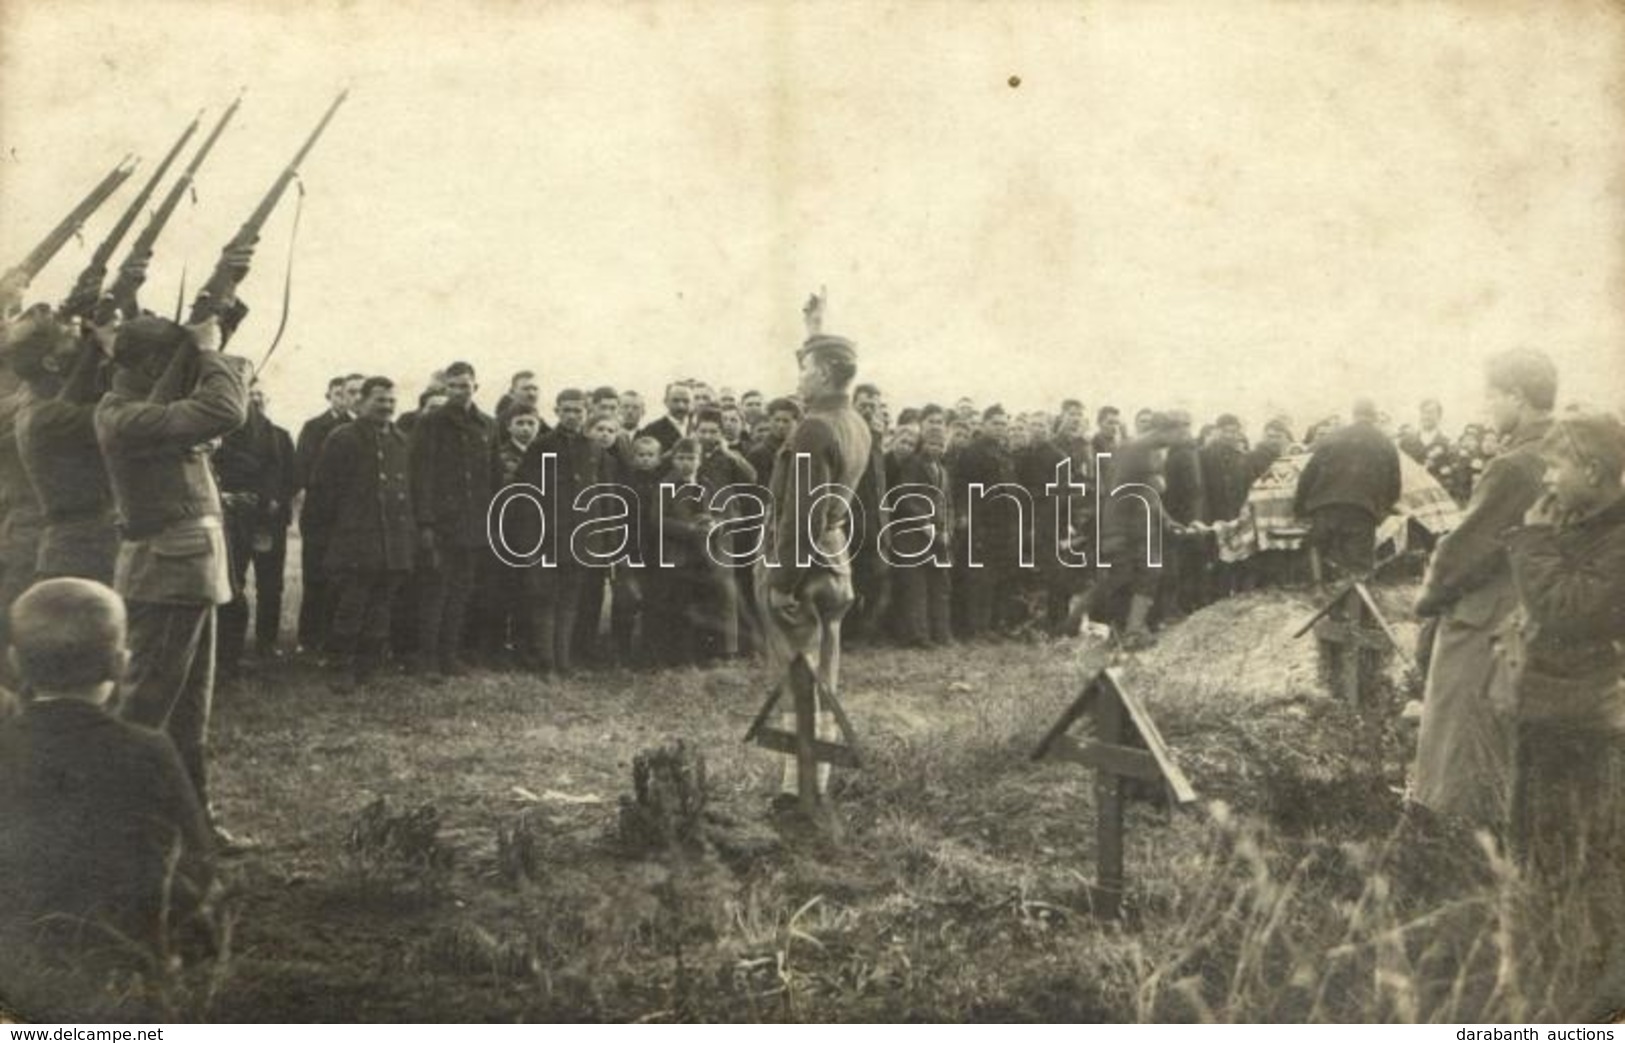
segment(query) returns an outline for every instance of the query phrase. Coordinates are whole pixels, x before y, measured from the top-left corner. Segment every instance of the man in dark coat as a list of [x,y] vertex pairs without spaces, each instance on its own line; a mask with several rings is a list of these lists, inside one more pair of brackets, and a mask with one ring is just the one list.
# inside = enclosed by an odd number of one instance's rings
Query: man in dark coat
[[[108,955],[140,966],[167,955],[206,897],[213,877],[211,844],[202,808],[172,743],[164,734],[119,719],[105,709],[128,662],[125,606],[103,584],[61,577],[36,584],[12,605],[12,657],[32,698],[19,720],[0,723],[0,951],[81,965],[80,960]],[[25,1003],[23,995],[7,995],[13,1003]]]
[[220,611],[218,667],[223,678],[236,675],[245,649],[249,612],[246,591],[249,570],[253,569],[256,594],[255,617],[256,653],[264,658],[274,655],[281,614],[287,535],[295,477],[294,447],[287,432],[273,424],[265,414],[265,396],[257,381],[250,384],[248,416],[243,426],[226,435],[212,458],[222,495],[232,582],[233,600]]
[[[332,608],[322,564],[326,551],[326,534],[306,520],[301,511],[300,521],[302,586],[298,626],[298,643],[306,651],[320,652],[324,646]],[[296,443],[296,484],[301,491],[307,486],[327,437],[336,429],[353,419],[345,376],[336,376],[329,381],[327,395],[329,409],[303,424]]]
[[1355,402],[1352,423],[1317,438],[1311,458],[1301,473],[1293,501],[1296,516],[1312,520],[1311,541],[1323,560],[1350,575],[1364,575],[1374,566],[1375,534],[1379,522],[1391,513],[1402,491],[1398,449],[1377,426],[1377,411],[1369,399]]
[[[1210,440],[1198,450],[1204,492],[1202,521],[1207,523],[1228,522],[1237,519],[1246,507],[1248,494],[1257,476],[1246,452],[1242,447],[1245,439],[1240,419],[1232,414],[1222,414],[1217,419]],[[1237,563],[1225,562],[1214,557],[1210,562],[1211,578],[1203,600],[1230,596],[1238,590],[1244,571]]]
[[1100,491],[1098,580],[1089,593],[1088,611],[1092,621],[1109,623],[1123,646],[1130,651],[1146,647],[1155,642],[1147,624],[1160,580],[1161,562],[1165,560],[1170,523],[1161,500],[1166,487],[1164,468],[1168,448],[1189,432],[1187,427],[1168,414],[1153,413],[1145,433],[1119,446],[1108,463],[1109,481]]
[[[753,584],[751,564],[736,565],[712,561],[733,587],[700,612],[699,628],[702,646],[700,661],[751,653],[759,643],[759,625],[750,596]],[[733,486],[748,486],[761,490],[758,473],[745,457],[727,443],[723,430],[723,415],[721,410],[706,409],[695,412],[695,436],[701,452],[695,477],[707,504],[716,503],[719,492]],[[736,530],[729,551],[743,555],[758,542],[761,533]],[[732,521],[742,517],[741,504],[750,502],[741,498],[729,500],[713,512],[717,521]]]
[[57,326],[49,337],[18,338],[10,347],[14,367],[29,384],[31,395],[17,415],[17,441],[22,463],[45,516],[35,570],[39,578],[76,576],[111,585],[118,543],[111,492],[94,431],[93,412],[103,390],[104,341],[111,346],[112,326],[83,337],[75,337],[67,326]]
[[[1007,447],[1009,420],[1003,407],[995,404],[984,410],[981,427],[952,469],[955,524],[962,536],[956,547],[953,582],[957,618],[963,638],[978,638],[1013,621],[1012,603],[1017,595],[1023,528],[1031,504],[1018,508],[1008,497],[1017,488],[1014,462]],[[982,492],[972,496],[971,485],[982,485]]]
[[901,462],[888,498],[892,505],[891,521],[899,533],[887,552],[893,557],[892,579],[893,587],[892,614],[898,639],[910,648],[951,644],[951,535],[954,529],[949,475],[942,459],[946,448],[946,431],[939,425],[922,435],[919,449]]
[[395,385],[385,377],[370,377],[363,384],[357,420],[338,429],[329,437],[307,492],[305,509],[329,534],[325,567],[335,586],[335,608],[330,645],[339,673],[334,687],[347,692],[367,683],[379,667],[389,634],[391,605],[400,585],[412,568],[418,538],[411,500],[408,440],[392,422],[395,406]]
[[666,415],[649,423],[638,432],[638,437],[653,437],[661,444],[663,453],[669,453],[673,445],[681,438],[687,435],[693,393],[687,385],[674,382],[666,387],[664,399]]
[[411,440],[411,497],[419,538],[423,576],[418,619],[418,655],[423,673],[429,678],[467,673],[462,654],[466,618],[480,554],[488,546],[487,515],[493,495],[495,424],[472,403],[476,387],[474,367],[465,362],[457,362],[446,368],[447,403],[443,407],[420,418]]
[[[220,327],[213,320],[188,329],[152,316],[123,323],[115,340],[112,388],[95,410],[96,433],[114,493],[122,538],[115,571],[115,588],[124,597],[129,615],[131,663],[126,679],[122,716],[136,723],[164,729],[174,741],[207,815],[211,814],[206,769],[207,732],[213,692],[216,608],[231,598],[220,497],[204,446],[239,426],[247,416],[247,359],[220,353]],[[217,836],[229,845],[232,839],[216,826]]]
[[1171,525],[1172,534],[1159,591],[1156,615],[1163,621],[1175,620],[1201,608],[1204,602],[1210,542],[1207,533],[1190,528],[1207,514],[1206,495],[1198,447],[1192,435],[1190,414],[1182,410],[1172,410],[1168,414],[1179,426],[1177,437],[1167,450],[1164,468],[1166,483],[1163,505]]
[[1241,420],[1233,414],[1223,414],[1216,419],[1214,432],[1207,443],[1199,449],[1199,456],[1204,494],[1202,520],[1209,522],[1231,521],[1237,518],[1246,506],[1248,493],[1256,476],[1251,473],[1246,453],[1242,447],[1244,440]]
[[[576,530],[593,516],[592,508],[577,509],[578,493],[599,481],[607,466],[607,452],[584,431],[588,404],[586,393],[569,387],[556,396],[556,425],[531,443],[522,458],[514,478],[542,490],[541,511],[547,527],[541,535],[542,552],[553,564],[532,566],[526,575],[537,630],[536,647],[539,669],[546,675],[568,675],[572,670],[577,614],[590,562],[580,560],[573,539]],[[507,539],[510,546],[527,549],[537,545],[536,536],[527,530]],[[524,530],[523,512],[514,511],[522,517],[514,524]]]
[[746,458],[758,475],[758,480],[764,482],[770,479],[778,451],[793,432],[801,416],[801,408],[790,398],[777,398],[768,403],[765,412],[769,426],[767,436],[747,451]]
[[889,568],[880,548],[880,534],[886,522],[883,500],[889,486],[884,439],[886,428],[883,397],[877,386],[866,384],[854,389],[853,408],[871,426],[870,458],[857,487],[858,516],[853,551],[853,584],[857,600],[847,618],[844,636],[859,641],[867,640],[875,634],[888,611],[889,595]]

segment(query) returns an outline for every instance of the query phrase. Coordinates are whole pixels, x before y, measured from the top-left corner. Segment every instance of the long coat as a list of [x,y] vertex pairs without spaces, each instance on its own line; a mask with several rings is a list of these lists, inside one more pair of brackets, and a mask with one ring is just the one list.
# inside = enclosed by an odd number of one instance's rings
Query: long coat
[[1600,868],[1625,856],[1625,686],[1619,642],[1625,639],[1625,498],[1589,516],[1515,530],[1508,538],[1508,555],[1520,604],[1504,635],[1492,699],[1515,715],[1519,732],[1511,816],[1514,845],[1535,868],[1571,869],[1585,856]]
[[1492,705],[1491,686],[1495,669],[1495,635],[1518,604],[1501,533],[1519,522],[1541,494],[1544,466],[1537,447],[1550,425],[1549,419],[1521,426],[1511,435],[1504,451],[1492,461],[1470,500],[1460,525],[1437,544],[1424,581],[1422,605],[1439,613],[1439,623],[1426,686],[1415,775],[1415,799],[1437,813],[1458,816],[1476,824],[1498,828],[1504,824],[1511,783],[1512,732],[1510,719]]
[[1357,421],[1317,440],[1311,458],[1302,470],[1295,493],[1294,511],[1301,518],[1307,518],[1323,507],[1334,506],[1356,507],[1368,512],[1379,521],[1390,513],[1403,491],[1398,449],[1372,424]]
[[534,440],[521,458],[514,480],[541,488],[540,506],[547,527],[537,534],[532,514],[524,510],[511,510],[504,522],[509,546],[526,550],[540,543],[544,556],[561,568],[594,562],[579,560],[588,553],[609,549],[600,542],[589,547],[572,545],[576,529],[604,513],[602,504],[577,508],[577,499],[583,491],[610,478],[610,459],[606,451],[584,433],[559,426]]
[[411,435],[411,496],[417,526],[434,530],[436,540],[449,547],[476,548],[488,546],[487,517],[494,491],[495,423],[471,404],[466,410],[448,405],[420,417]]
[[329,535],[323,567],[330,571],[406,571],[412,568],[417,537],[409,476],[409,447],[407,438],[393,423],[383,426],[359,419],[332,432],[318,460],[308,491],[305,512]]

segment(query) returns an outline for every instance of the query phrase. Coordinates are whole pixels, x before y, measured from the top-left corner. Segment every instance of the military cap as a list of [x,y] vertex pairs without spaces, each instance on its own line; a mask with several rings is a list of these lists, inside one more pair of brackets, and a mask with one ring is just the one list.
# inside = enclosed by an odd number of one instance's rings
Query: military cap
[[26,375],[28,371],[37,368],[44,357],[52,351],[62,338],[73,336],[73,326],[57,320],[50,306],[42,303],[32,307],[6,328],[3,341],[0,345],[0,356],[7,360],[18,373]]
[[856,363],[855,343],[849,339],[837,335],[820,333],[809,337],[797,353],[798,363],[810,356],[820,361],[842,361],[852,365]]
[[152,356],[169,352],[189,342],[190,335],[184,327],[172,321],[151,315],[145,315],[121,324],[118,328],[113,355],[115,363],[122,366],[138,366]]

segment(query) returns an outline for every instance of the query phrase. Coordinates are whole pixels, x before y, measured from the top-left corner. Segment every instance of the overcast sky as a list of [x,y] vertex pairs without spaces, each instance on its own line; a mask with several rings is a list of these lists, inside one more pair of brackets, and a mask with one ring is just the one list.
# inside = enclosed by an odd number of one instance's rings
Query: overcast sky
[[[192,288],[343,84],[353,92],[308,163],[288,331],[267,376],[276,417],[293,424],[318,408],[326,376],[351,369],[393,375],[414,395],[429,370],[457,357],[477,364],[487,405],[519,366],[539,369],[544,386],[615,384],[657,394],[665,380],[690,374],[739,389],[788,390],[806,292],[829,286],[832,328],[858,340],[862,371],[898,406],[967,395],[1024,409],[1060,399],[1242,411],[1255,431],[1267,411],[1285,409],[1303,422],[1365,391],[1407,418],[1425,393],[1445,399],[1451,427],[1479,408],[1480,358],[1507,345],[1539,345],[1560,360],[1564,398],[1625,405],[1625,13],[1606,3],[816,3],[242,3],[3,0],[0,12],[0,264],[11,265],[127,150],[155,163],[199,106],[216,116],[241,84],[246,100],[161,243],[144,303],[172,309],[184,264]],[[294,198],[273,216],[243,295],[256,308],[236,346],[257,358],[276,329]],[[36,297],[60,297],[141,173],[35,283]]]

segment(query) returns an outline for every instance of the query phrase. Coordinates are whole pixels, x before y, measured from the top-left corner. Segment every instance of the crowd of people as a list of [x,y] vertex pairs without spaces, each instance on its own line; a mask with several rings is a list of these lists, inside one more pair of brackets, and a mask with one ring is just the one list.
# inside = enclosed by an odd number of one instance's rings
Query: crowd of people
[[[1536,352],[1514,352],[1491,361],[1488,388],[1499,446],[1480,436],[1471,457],[1442,435],[1436,403],[1424,403],[1416,430],[1396,431],[1368,400],[1296,438],[1286,417],[1269,420],[1256,443],[1230,413],[1199,428],[1179,409],[1122,412],[1067,398],[1053,411],[1016,413],[970,400],[893,409],[879,388],[857,382],[850,342],[815,335],[803,349],[800,393],[775,397],[682,379],[664,387],[656,417],[634,390],[562,387],[545,400],[535,372],[517,372],[489,411],[481,408],[475,366],[457,361],[434,374],[412,410],[397,416],[398,387],[389,376],[350,374],[329,381],[326,409],[292,434],[275,423],[246,363],[223,351],[219,322],[188,328],[150,316],[85,331],[36,308],[8,327],[4,354],[15,389],[0,399],[0,555],[12,684],[29,702],[0,749],[0,813],[42,830],[73,786],[151,859],[155,845],[103,791],[153,793],[168,843],[190,850],[241,845],[215,818],[207,782],[207,726],[216,662],[224,676],[293,653],[324,661],[339,694],[373,683],[392,658],[433,683],[482,667],[560,676],[585,667],[661,667],[758,655],[772,637],[752,548],[789,548],[786,501],[839,483],[849,516],[814,535],[843,535],[839,572],[854,596],[846,633],[859,641],[926,647],[1033,628],[1065,636],[1087,619],[1109,624],[1124,649],[1153,644],[1156,627],[1278,573],[1217,554],[1214,529],[1243,515],[1254,483],[1282,457],[1306,455],[1293,503],[1326,567],[1356,577],[1371,570],[1376,528],[1400,500],[1402,450],[1465,498],[1466,520],[1436,547],[1417,612],[1438,622],[1421,733],[1416,797],[1434,810],[1479,821],[1521,841],[1562,830],[1557,809],[1618,797],[1618,779],[1606,775],[1625,725],[1619,686],[1625,622],[1625,438],[1612,417],[1553,417],[1556,371]],[[290,531],[298,526],[300,599],[293,641],[279,634]],[[39,849],[4,843],[0,880],[36,880]],[[79,741],[99,743],[98,764],[129,771],[62,782]],[[771,584],[790,597],[805,563],[788,562]],[[806,488],[796,486],[797,454],[812,457]],[[17,908],[67,901],[53,890]],[[96,882],[52,882],[113,895]],[[606,486],[634,494],[605,504]]]
[[[779,450],[802,416],[800,401],[682,379],[666,387],[654,418],[637,390],[562,388],[545,405],[535,372],[515,373],[488,412],[477,403],[474,367],[456,363],[432,375],[413,409],[397,417],[398,389],[388,378],[350,373],[329,380],[326,409],[291,434],[267,419],[263,396],[253,392],[248,422],[215,453],[239,595],[222,614],[221,670],[232,675],[246,650],[246,571],[256,576],[254,657],[277,657],[287,538],[296,503],[301,548],[297,650],[330,659],[351,684],[365,684],[391,652],[423,677],[455,676],[474,666],[567,673],[579,667],[676,665],[750,654],[760,641],[745,564],[719,561],[719,538],[743,555],[762,519],[747,497],[716,505],[716,493],[743,485],[765,491]],[[1160,490],[1167,548],[1143,613],[1097,609],[1095,617],[1121,621],[1129,643],[1150,643],[1155,627],[1282,571],[1220,562],[1209,526],[1240,516],[1252,484],[1277,459],[1375,429],[1381,419],[1363,405],[1349,426],[1332,417],[1296,440],[1288,418],[1273,418],[1254,445],[1239,418],[1226,413],[1198,430],[1184,411],[1141,409],[1129,425],[1117,407],[1104,406],[1090,418],[1080,400],[1066,399],[1054,410],[1016,413],[970,399],[893,410],[879,388],[860,383],[851,400],[874,433],[853,547],[859,600],[849,636],[916,647],[1036,628],[1054,635],[1077,632],[1094,578],[1084,559],[1146,556],[1144,506],[1096,539],[1098,462],[1113,457],[1112,486],[1153,480]],[[618,563],[595,564],[567,551],[576,530],[593,524],[592,512],[552,511],[595,484],[634,492],[637,541]],[[1350,489],[1322,489],[1320,496],[1377,522],[1390,511],[1399,493],[1371,485],[1362,464],[1329,469]],[[498,495],[515,483],[537,488],[548,532],[525,522],[533,507]],[[550,566],[531,569],[502,551],[539,542]],[[924,554],[945,568],[893,568],[887,558]],[[1161,449],[1154,475],[1128,446]],[[699,498],[660,496],[666,484],[702,488]],[[977,484],[986,490],[1021,488],[1023,498],[971,494]],[[1383,431],[1374,451],[1393,455],[1391,434]],[[542,460],[551,453],[560,468],[544,482]],[[1305,502],[1305,518],[1329,505]]]

